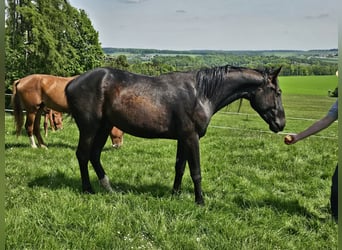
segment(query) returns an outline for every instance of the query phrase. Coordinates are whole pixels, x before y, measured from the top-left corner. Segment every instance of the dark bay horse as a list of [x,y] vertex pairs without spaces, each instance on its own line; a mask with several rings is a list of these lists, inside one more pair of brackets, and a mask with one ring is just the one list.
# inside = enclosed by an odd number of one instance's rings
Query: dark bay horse
[[[26,109],[26,120],[25,125],[26,131],[29,137],[30,143],[33,148],[37,147],[34,136],[36,136],[39,147],[46,147],[40,132],[40,126],[41,116],[44,112],[44,109],[48,108],[58,112],[68,112],[69,110],[65,94],[65,88],[67,83],[78,76],[68,77],[62,77],[50,75],[38,74],[33,74],[20,79],[13,83],[12,105],[14,110],[14,116],[16,127],[16,134],[19,135],[24,122],[24,117],[23,110]],[[123,136],[121,131],[113,131],[119,134],[111,134],[111,137],[118,138]],[[122,142],[118,144],[122,145]]]
[[110,183],[100,162],[100,156],[109,131],[114,126],[132,135],[145,138],[164,138],[177,140],[177,149],[173,193],[179,193],[186,162],[189,164],[190,174],[194,184],[195,202],[199,204],[204,204],[201,186],[201,176],[199,146],[199,139],[204,136],[212,116],[223,107],[240,98],[248,99],[251,105],[269,125],[270,130],[277,132],[283,130],[285,123],[285,115],[281,98],[281,91],[278,84],[278,75],[281,69],[260,71],[246,68],[235,67],[227,65],[198,71],[176,72],[154,77],[139,75],[111,68],[97,68],[81,75],[69,83],[65,90],[70,111],[76,122],[80,133],[76,154],[78,159],[81,175],[83,192],[93,193],[89,178],[88,167],[88,161],[91,162],[102,186],[109,191],[113,192]]

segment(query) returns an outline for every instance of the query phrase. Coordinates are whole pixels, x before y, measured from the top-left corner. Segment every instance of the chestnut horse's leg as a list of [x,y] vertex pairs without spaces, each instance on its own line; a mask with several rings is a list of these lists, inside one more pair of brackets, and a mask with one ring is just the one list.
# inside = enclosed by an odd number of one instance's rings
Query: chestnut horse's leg
[[27,111],[26,118],[25,127],[27,134],[29,138],[30,144],[32,148],[37,148],[33,134],[34,125],[34,121],[36,116],[36,112],[31,112]]
[[173,194],[180,194],[181,189],[181,185],[182,179],[184,173],[186,162],[186,155],[184,151],[185,150],[182,143],[178,140],[177,145],[177,152],[175,168],[175,176],[173,188]]
[[49,136],[48,135],[48,124],[49,116],[49,112],[48,110],[46,114],[45,112],[44,119],[44,129],[45,137]]
[[90,156],[90,160],[96,173],[101,185],[109,192],[113,192],[112,188],[109,182],[109,180],[101,164],[100,159],[101,153],[104,146],[106,142],[111,129],[111,125],[105,122],[104,121],[98,130],[93,142],[91,151]]
[[33,131],[35,136],[36,136],[38,143],[39,146],[44,148],[48,148],[47,147],[44,142],[41,135],[40,130],[40,126],[41,116],[43,112],[43,107],[40,107],[37,112],[35,117]]
[[55,131],[56,129],[56,127],[54,119],[53,110],[50,109],[48,115],[49,123],[52,131]]

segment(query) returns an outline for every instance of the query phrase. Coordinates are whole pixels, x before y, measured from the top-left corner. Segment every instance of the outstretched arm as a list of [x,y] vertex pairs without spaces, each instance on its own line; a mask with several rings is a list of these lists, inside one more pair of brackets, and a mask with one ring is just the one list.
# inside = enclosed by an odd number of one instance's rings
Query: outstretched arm
[[288,145],[293,144],[305,138],[317,133],[322,130],[328,127],[336,120],[335,117],[332,116],[328,114],[326,116],[319,120],[303,131],[297,134],[295,134],[289,135],[285,137],[285,143]]

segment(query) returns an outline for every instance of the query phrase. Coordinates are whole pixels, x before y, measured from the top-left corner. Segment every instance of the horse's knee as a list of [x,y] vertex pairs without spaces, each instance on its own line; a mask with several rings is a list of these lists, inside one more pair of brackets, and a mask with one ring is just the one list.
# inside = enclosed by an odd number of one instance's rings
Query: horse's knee
[[92,164],[95,165],[93,164],[98,164],[100,161],[100,153],[98,152],[91,152],[89,159]]
[[79,162],[80,166],[84,164],[88,164],[87,163],[89,159],[89,154],[84,152],[84,151],[77,149],[76,154],[76,156]]
[[195,175],[191,175],[191,177],[194,183],[200,183],[202,179],[201,174],[193,174]]

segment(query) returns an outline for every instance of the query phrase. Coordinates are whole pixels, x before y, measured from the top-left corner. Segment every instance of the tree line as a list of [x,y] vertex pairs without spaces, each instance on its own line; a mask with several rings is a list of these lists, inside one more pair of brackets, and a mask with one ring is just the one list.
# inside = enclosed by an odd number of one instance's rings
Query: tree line
[[329,56],[337,56],[337,50],[325,51],[236,51],[194,50],[186,51],[131,49],[101,48],[98,32],[94,28],[85,11],[74,8],[67,0],[7,0],[6,4],[5,37],[5,67],[6,91],[11,92],[12,82],[29,74],[38,73],[66,76],[76,75],[99,66],[108,66],[148,75],[158,75],[174,71],[182,71],[230,64],[230,65],[254,68],[274,67],[283,66],[281,75],[326,75],[335,74],[337,67],[337,61],[326,60],[316,56],[322,53]]
[[104,57],[104,54],[99,42],[98,33],[93,27],[91,22],[84,10],[79,10],[73,7],[65,0],[7,0],[6,10],[5,31],[5,51],[6,83],[30,74],[37,73],[49,74],[67,76],[79,74],[90,69],[101,65]]
[[297,56],[291,56],[287,57],[272,55],[262,55],[236,54],[216,53],[218,54],[194,55],[179,54],[177,55],[155,55],[147,57],[143,54],[133,55],[123,55],[111,56],[107,55],[105,65],[132,71],[137,73],[141,73],[151,75],[157,75],[171,71],[181,71],[197,69],[208,67],[220,66],[228,64],[234,66],[253,68],[260,69],[267,67],[272,68],[282,66],[281,76],[289,76],[293,75],[297,76],[318,75],[334,75],[338,67],[337,60],[332,62],[321,58],[312,57],[304,58]]

